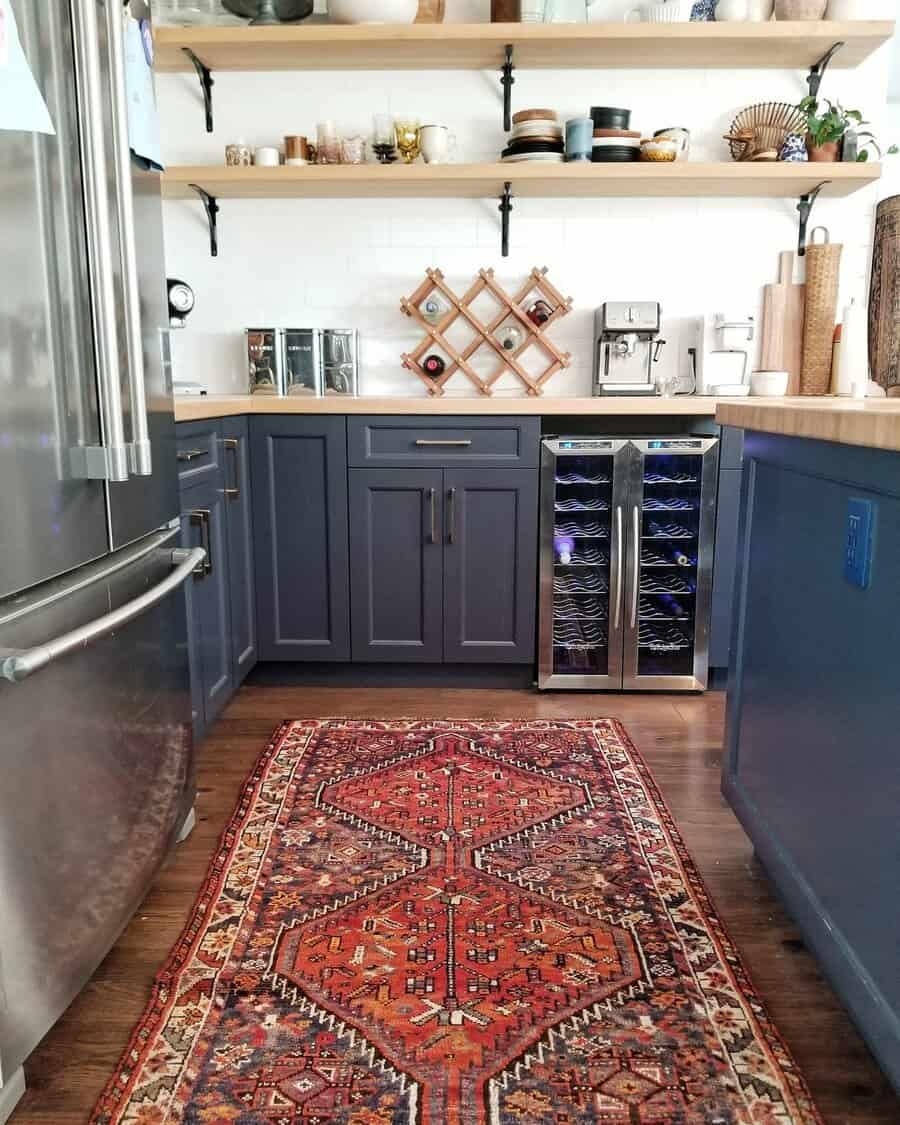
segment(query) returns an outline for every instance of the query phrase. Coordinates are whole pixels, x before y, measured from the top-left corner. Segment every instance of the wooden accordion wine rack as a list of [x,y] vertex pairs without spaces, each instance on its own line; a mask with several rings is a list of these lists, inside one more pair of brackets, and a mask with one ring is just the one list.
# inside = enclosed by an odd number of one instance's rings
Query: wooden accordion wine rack
[[[546,278],[547,269],[534,268],[518,291],[512,296],[495,280],[493,269],[480,270],[474,283],[461,298],[446,283],[440,269],[429,269],[423,282],[411,296],[400,301],[402,311],[420,324],[426,334],[415,350],[402,355],[403,366],[418,375],[432,396],[443,396],[446,383],[458,372],[463,372],[482,395],[490,396],[494,385],[506,372],[513,372],[531,397],[542,394],[544,385],[552,376],[572,363],[570,353],[561,351],[547,336],[547,329],[571,311],[572,298],[565,298]],[[483,378],[469,362],[481,348],[491,349],[498,362],[494,371]],[[446,332],[461,317],[472,332],[472,340],[461,350],[447,339]],[[513,323],[525,333],[522,342],[509,351],[497,337],[496,332],[506,323]],[[447,358],[446,368],[438,377],[432,377],[422,366],[422,358],[435,347]],[[536,374],[529,373],[519,361],[531,347],[538,347],[548,359],[545,368]],[[474,313],[472,306],[484,293],[493,297],[500,310],[486,324]],[[432,324],[422,310],[423,304],[436,293],[448,304],[448,310]],[[529,318],[525,307],[530,300],[543,300],[551,310],[545,322],[539,325]]]

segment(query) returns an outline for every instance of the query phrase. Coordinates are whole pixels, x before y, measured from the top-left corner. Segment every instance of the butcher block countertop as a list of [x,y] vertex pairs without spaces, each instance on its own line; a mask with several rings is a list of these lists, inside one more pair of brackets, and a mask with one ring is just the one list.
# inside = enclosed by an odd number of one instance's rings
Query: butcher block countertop
[[755,399],[720,401],[715,414],[716,421],[720,424],[781,435],[806,438],[857,446],[900,452],[900,398],[857,400],[838,398],[794,398],[777,400]]
[[177,421],[203,420],[247,414],[292,414],[502,416],[670,416],[714,417],[718,405],[727,400],[696,396],[677,396],[672,398],[612,396],[587,397],[467,398],[445,396],[440,398],[327,396],[321,397],[290,397],[237,395],[221,396],[175,397],[175,415]]

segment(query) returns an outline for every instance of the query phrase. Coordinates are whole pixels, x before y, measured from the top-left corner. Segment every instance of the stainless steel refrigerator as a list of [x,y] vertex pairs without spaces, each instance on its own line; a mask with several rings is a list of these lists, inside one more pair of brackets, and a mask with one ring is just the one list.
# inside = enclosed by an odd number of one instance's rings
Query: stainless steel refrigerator
[[710,612],[719,439],[691,437],[637,439],[572,437],[542,442],[539,687],[596,690],[702,690],[707,686]]
[[180,549],[173,402],[161,355],[167,316],[159,175],[140,168],[130,153],[124,83],[123,20],[131,18],[120,0],[11,0],[19,37],[55,124],[56,136],[0,131],[0,733],[0,1121],[21,1084],[20,1065],[90,977],[133,913],[174,840],[189,821],[194,796],[184,585],[204,553]]

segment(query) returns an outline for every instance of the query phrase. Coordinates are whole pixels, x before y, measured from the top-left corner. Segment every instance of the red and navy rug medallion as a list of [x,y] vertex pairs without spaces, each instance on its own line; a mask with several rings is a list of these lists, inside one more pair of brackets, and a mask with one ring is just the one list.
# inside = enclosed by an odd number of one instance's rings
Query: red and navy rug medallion
[[753,992],[651,779],[620,725],[614,722],[331,721],[287,722],[256,766],[216,855],[187,929],[157,981],[152,1000],[92,1118],[92,1125],[767,1125],[819,1123],[803,1080]]

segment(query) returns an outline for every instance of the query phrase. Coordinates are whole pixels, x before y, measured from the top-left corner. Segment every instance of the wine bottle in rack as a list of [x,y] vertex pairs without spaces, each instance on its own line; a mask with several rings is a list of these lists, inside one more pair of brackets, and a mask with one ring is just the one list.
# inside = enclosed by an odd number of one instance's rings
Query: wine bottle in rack
[[676,547],[666,549],[666,554],[672,563],[680,567],[693,567],[696,561],[683,551]]
[[679,620],[687,618],[689,614],[685,607],[673,597],[667,593],[659,596],[660,603],[665,610],[669,617]]

